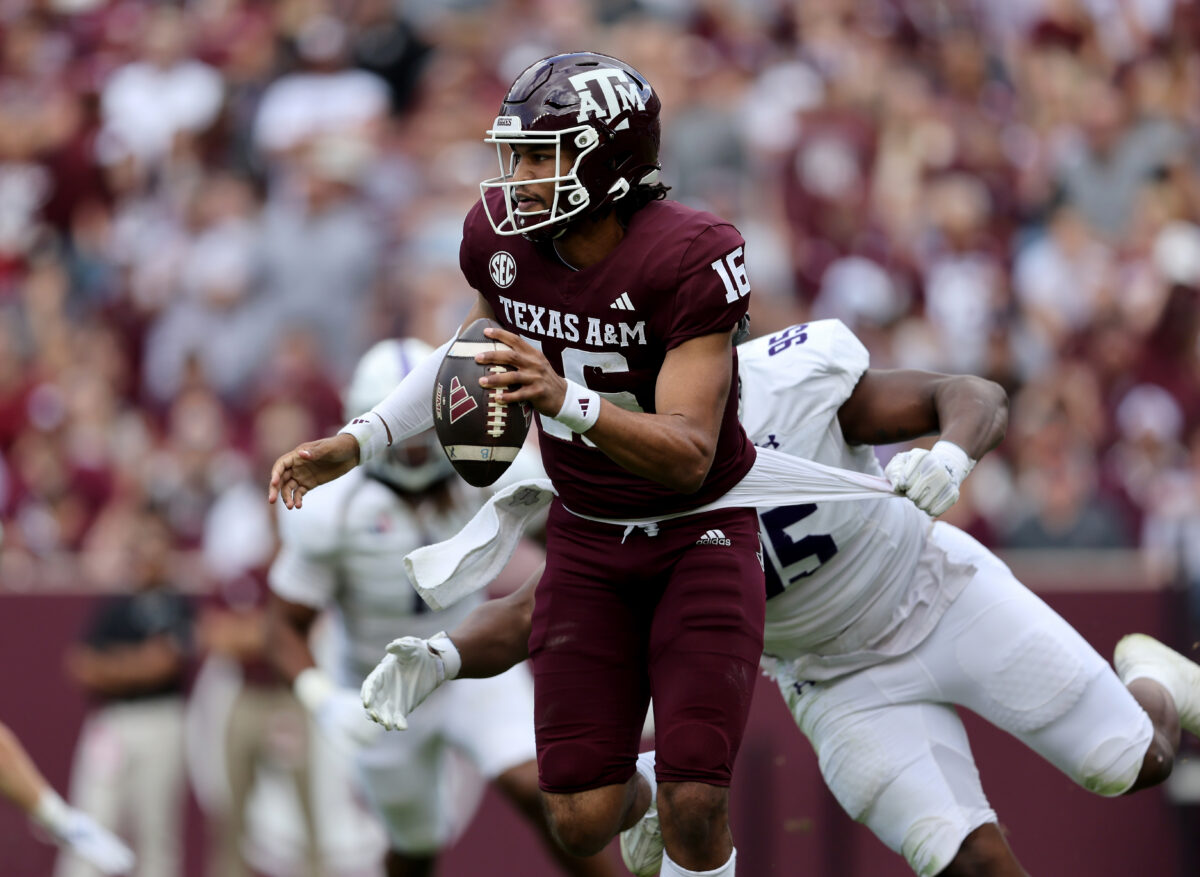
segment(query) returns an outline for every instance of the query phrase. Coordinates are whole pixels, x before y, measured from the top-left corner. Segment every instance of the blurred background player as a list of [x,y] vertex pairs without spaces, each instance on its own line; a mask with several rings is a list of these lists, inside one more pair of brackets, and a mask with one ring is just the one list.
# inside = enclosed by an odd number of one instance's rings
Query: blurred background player
[[[452,689],[433,701],[407,734],[386,734],[364,714],[358,688],[395,631],[416,625],[436,644],[438,631],[461,621],[479,600],[468,600],[446,612],[431,612],[406,582],[401,559],[413,549],[452,536],[474,513],[485,496],[458,479],[431,431],[395,445],[386,454],[308,496],[304,508],[280,516],[281,548],[268,576],[273,595],[268,608],[269,656],[315,719],[318,729],[355,758],[371,804],[386,825],[390,846],[385,863],[389,877],[433,874],[439,850],[449,845],[471,820],[480,793],[477,782],[461,763],[462,756],[534,825],[566,874],[594,877],[616,874],[614,865],[602,854],[584,860],[569,856],[551,841],[539,800],[533,728],[532,682],[524,665],[495,678]],[[413,338],[378,342],[360,361],[345,395],[347,418],[372,407],[433,350]],[[320,612],[335,608],[345,635],[345,658],[336,676],[318,668],[307,638]]]
[[[93,704],[79,737],[71,777],[71,803],[111,830],[128,829],[138,858],[136,877],[177,877],[182,866],[181,835],[184,797],[183,702],[186,663],[191,637],[191,608],[186,598],[174,590],[174,556],[169,526],[155,508],[132,509],[124,522],[124,561],[130,592],[105,598],[95,610],[83,639],[65,655],[69,677],[86,692]],[[94,866],[68,850],[59,857],[55,877],[88,877],[97,873]]]
[[0,723],[0,792],[28,814],[31,821],[44,830],[54,842],[93,866],[103,875],[120,875],[129,873],[135,864],[133,852],[118,838],[88,815],[67,805],[41,774],[16,736],[7,725]]
[[[309,875],[323,873],[324,852],[319,841],[341,830],[328,816],[334,808],[349,809],[331,789],[321,787],[307,713],[296,699],[289,682],[282,680],[269,660],[266,645],[267,570],[278,549],[273,514],[262,508],[258,483],[279,449],[312,425],[306,409],[283,398],[262,406],[252,419],[251,454],[243,471],[229,474],[206,517],[202,544],[210,595],[197,610],[196,645],[205,656],[196,676],[189,703],[188,750],[193,788],[209,821],[212,846],[206,872],[212,877],[242,877],[251,873],[252,861],[260,870]],[[295,812],[297,819],[280,817],[269,824],[292,827],[298,844],[280,844],[281,831],[255,831],[255,816],[265,813],[265,802],[273,802],[275,811]],[[272,777],[287,796],[263,794],[263,784]],[[224,764],[223,775],[211,770],[214,761]],[[285,859],[283,853],[290,845],[294,854]],[[277,807],[281,797],[289,807]]]
[[[979,378],[868,369],[868,352],[839,321],[830,320],[795,326],[739,347],[741,415],[752,441],[827,464],[874,474],[882,472],[871,445],[938,432],[933,450],[915,449],[893,457],[886,476],[912,503],[891,499],[803,504],[760,511],[768,590],[764,667],[777,684],[798,726],[815,748],[825,782],[849,815],[864,823],[922,877],[1023,876],[983,791],[956,705],[963,705],[1012,734],[1091,792],[1111,797],[1160,783],[1169,775],[1183,727],[1200,732],[1200,668],[1146,637],[1127,637],[1117,646],[1117,675],[1074,629],[1016,580],[1006,566],[959,528],[930,519],[950,509],[975,461],[1002,439],[1008,406],[1002,389]],[[524,657],[532,584],[507,599],[482,607],[452,636],[459,672],[474,676],[495,672]],[[395,642],[363,689],[368,707],[392,719],[439,679],[430,650],[411,640]],[[641,877],[659,872],[662,838],[652,812],[621,838],[626,864]],[[643,754],[638,767],[652,778],[653,755]]]

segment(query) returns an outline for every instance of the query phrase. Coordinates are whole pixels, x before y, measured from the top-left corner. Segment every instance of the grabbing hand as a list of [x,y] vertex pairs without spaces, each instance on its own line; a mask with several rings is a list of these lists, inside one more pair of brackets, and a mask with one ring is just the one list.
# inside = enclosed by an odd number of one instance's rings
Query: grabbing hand
[[975,464],[960,447],[950,442],[938,441],[931,450],[916,449],[898,454],[888,463],[885,473],[896,492],[906,496],[919,508],[934,517],[940,516],[957,501],[961,484]]
[[457,650],[445,633],[440,632],[427,640],[415,637],[402,637],[389,644],[386,655],[364,681],[361,690],[362,704],[371,719],[389,730],[404,730],[408,727],[407,716],[445,681],[456,677],[462,663]]
[[505,391],[499,401],[504,403],[527,402],[545,416],[555,417],[561,409],[567,390],[567,381],[556,373],[541,350],[514,333],[498,328],[486,328],[483,334],[505,345],[495,350],[477,354],[476,361],[482,364],[500,364],[510,366],[515,370],[490,374],[481,379],[481,385],[488,387],[501,387]]
[[341,476],[356,466],[359,460],[359,445],[354,436],[347,433],[340,433],[335,436],[301,444],[278,458],[273,465],[269,484],[268,501],[273,504],[280,495],[287,509],[301,508],[303,496],[308,490]]

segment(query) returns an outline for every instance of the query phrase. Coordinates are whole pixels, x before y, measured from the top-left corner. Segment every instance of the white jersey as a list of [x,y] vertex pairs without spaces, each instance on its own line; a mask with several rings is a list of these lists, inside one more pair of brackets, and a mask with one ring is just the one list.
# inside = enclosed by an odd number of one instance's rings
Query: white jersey
[[307,493],[301,508],[279,512],[281,548],[269,572],[270,588],[286,600],[319,609],[337,605],[345,633],[347,656],[342,683],[358,685],[379,661],[389,643],[401,633],[424,637],[456,626],[485,597],[481,593],[442,612],[431,611],[415,592],[405,572],[402,557],[415,549],[453,536],[486,499],[486,494],[453,479],[449,483],[449,501],[441,507],[428,496],[413,504],[360,468]]
[[[912,503],[889,498],[849,502],[809,503],[759,511],[768,594],[764,650],[767,655],[794,663],[793,671],[802,679],[829,679],[911,650],[924,639],[969,579],[971,567],[951,562],[928,538],[933,521]],[[824,320],[790,327],[782,332],[745,343],[738,348],[742,422],[753,444],[832,466],[880,476],[884,475],[872,447],[847,444],[837,414],[868,367],[869,355],[862,343],[838,320]]]

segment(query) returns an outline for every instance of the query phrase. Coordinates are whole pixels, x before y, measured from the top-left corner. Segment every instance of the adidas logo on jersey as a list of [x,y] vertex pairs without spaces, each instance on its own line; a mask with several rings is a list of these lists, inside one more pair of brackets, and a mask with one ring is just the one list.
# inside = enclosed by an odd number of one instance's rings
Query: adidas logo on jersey
[[610,309],[629,310],[630,311],[634,310],[634,306],[629,296],[627,291],[621,294],[610,306]]
[[706,532],[695,544],[700,545],[723,545],[727,546],[731,545],[731,541],[720,529],[714,529]]

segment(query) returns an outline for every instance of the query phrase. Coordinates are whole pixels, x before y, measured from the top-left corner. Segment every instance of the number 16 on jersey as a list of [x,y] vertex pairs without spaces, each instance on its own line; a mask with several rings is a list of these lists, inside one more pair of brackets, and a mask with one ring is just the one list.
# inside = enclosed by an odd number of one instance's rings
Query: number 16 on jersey
[[726,289],[726,301],[730,303],[749,294],[750,286],[747,272],[743,257],[743,247],[739,246],[723,258],[711,263],[711,267],[718,273]]

